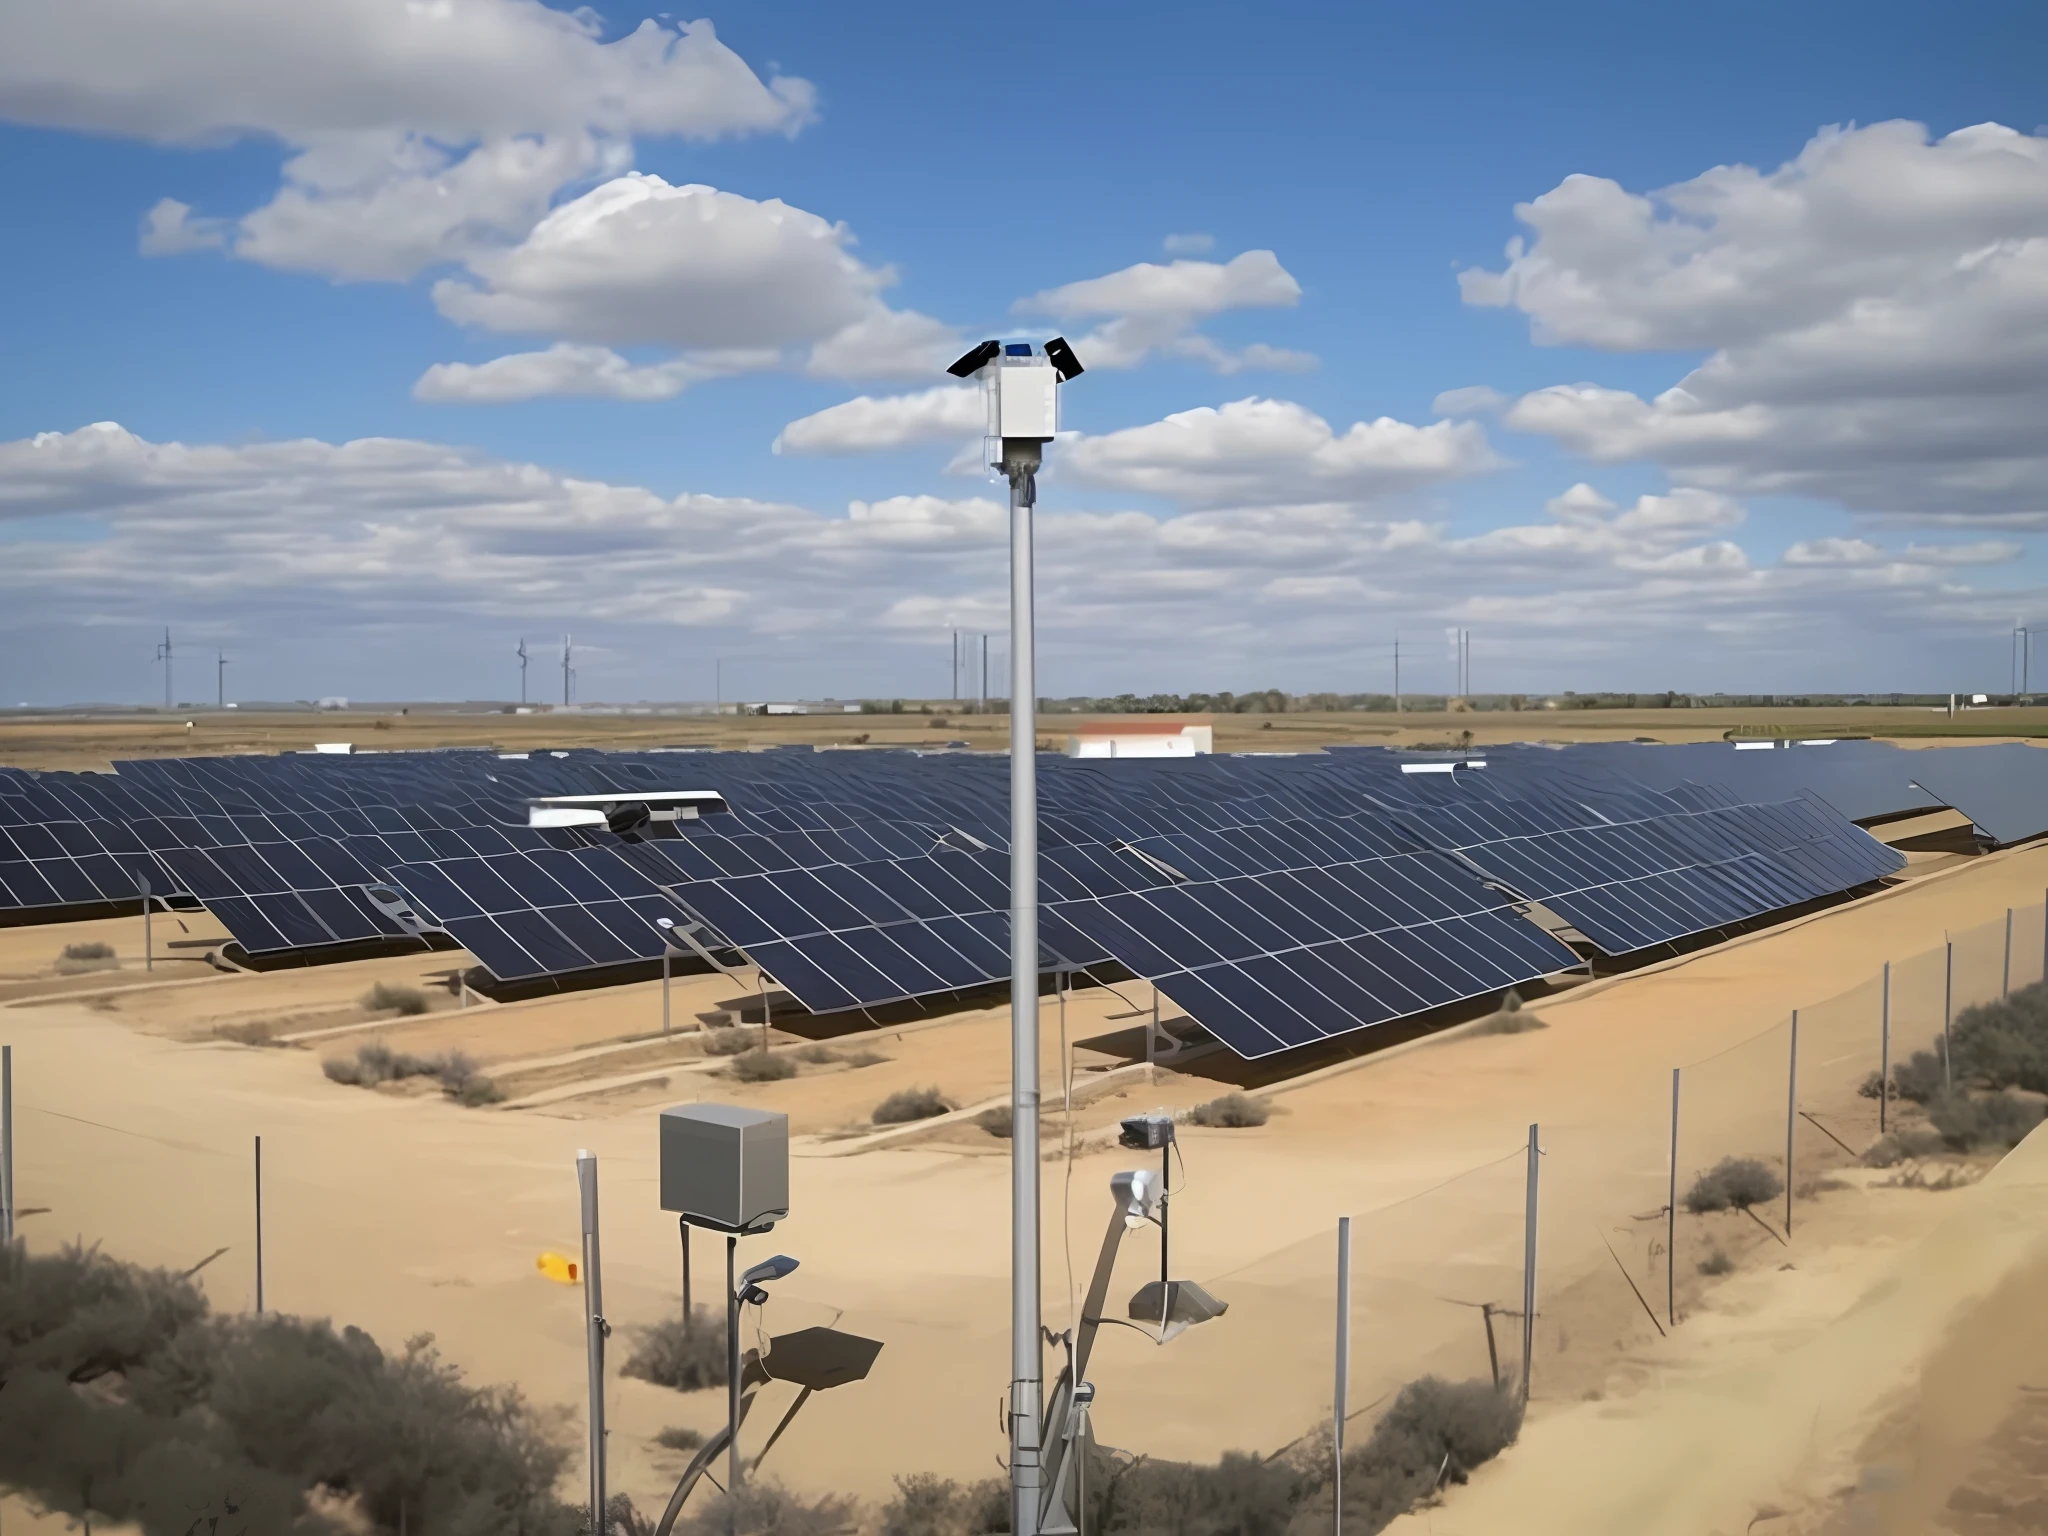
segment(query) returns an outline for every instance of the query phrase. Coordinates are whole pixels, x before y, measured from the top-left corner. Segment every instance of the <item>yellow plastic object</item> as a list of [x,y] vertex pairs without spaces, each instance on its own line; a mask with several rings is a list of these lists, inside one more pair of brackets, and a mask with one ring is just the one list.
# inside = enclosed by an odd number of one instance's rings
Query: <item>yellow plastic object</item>
[[541,1253],[536,1261],[536,1267],[545,1277],[559,1283],[573,1285],[579,1282],[579,1263],[558,1253],[549,1251]]

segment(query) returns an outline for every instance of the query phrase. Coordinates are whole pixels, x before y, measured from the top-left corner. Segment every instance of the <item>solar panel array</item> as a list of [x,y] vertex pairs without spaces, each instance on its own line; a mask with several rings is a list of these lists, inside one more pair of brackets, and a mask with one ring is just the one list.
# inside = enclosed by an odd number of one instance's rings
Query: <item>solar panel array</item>
[[[0,906],[40,910],[133,898],[138,873],[157,891],[203,901],[251,955],[406,940],[439,930],[503,982],[535,981],[659,958],[665,917],[690,927],[708,949],[745,957],[814,1012],[832,1012],[969,989],[1008,977],[1007,762],[996,756],[871,752],[615,753],[580,750],[510,755],[482,751],[150,760],[119,763],[117,775],[0,773]],[[1582,957],[1528,918],[1535,902],[1613,955],[1714,928],[1882,878],[1900,862],[1826,803],[1772,780],[1770,796],[1681,778],[1657,787],[1616,770],[1647,747],[1563,752],[1531,748],[1498,752],[1483,771],[1452,766],[1380,750],[1105,763],[1047,759],[1041,769],[1041,956],[1047,971],[1117,966],[1146,979],[1240,1054],[1254,1057],[1506,988],[1577,964]],[[525,823],[531,797],[717,789],[733,813],[678,825],[679,835],[634,841],[602,827],[534,830]]]

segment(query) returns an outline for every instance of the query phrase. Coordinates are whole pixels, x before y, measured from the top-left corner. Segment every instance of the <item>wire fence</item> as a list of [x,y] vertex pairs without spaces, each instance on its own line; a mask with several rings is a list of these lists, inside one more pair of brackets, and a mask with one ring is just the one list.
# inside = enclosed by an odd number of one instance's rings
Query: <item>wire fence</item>
[[[1897,1123],[1902,1105],[1875,1088],[1902,1064],[1939,1065],[1956,1014],[2042,980],[2048,953],[2048,908],[2037,904],[1947,936],[1941,946],[1886,964],[1853,988],[1776,1020],[1713,1054],[1683,1063],[1638,1107],[1540,1127],[1540,1152],[1517,1146],[1379,1209],[1351,1214],[1349,1420],[1367,1425],[1404,1384],[1426,1375],[1491,1381],[1539,1401],[1572,1401],[1598,1392],[1634,1349],[1681,1324],[1736,1249],[1789,1244],[1832,1173],[1857,1162]],[[1327,1231],[1203,1279],[1231,1304],[1227,1326],[1197,1330],[1151,1357],[1146,1436],[1162,1455],[1216,1454],[1215,1383],[1230,1380],[1235,1422],[1298,1426],[1303,1443],[1326,1443],[1336,1395],[1338,1246],[1334,1211]],[[1534,1319],[1523,1304],[1533,1254]],[[1158,1404],[1182,1404],[1161,1424]]]

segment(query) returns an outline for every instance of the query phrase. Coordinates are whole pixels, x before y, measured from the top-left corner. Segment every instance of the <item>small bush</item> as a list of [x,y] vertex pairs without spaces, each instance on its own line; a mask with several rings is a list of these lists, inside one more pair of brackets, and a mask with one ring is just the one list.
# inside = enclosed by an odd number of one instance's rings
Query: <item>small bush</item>
[[477,1064],[462,1051],[453,1051],[436,1060],[434,1075],[438,1077],[444,1091],[452,1095],[460,1092],[467,1082],[478,1075]]
[[830,1046],[822,1042],[814,1042],[798,1049],[795,1054],[800,1061],[813,1065],[827,1065],[837,1063],[840,1059],[838,1052]]
[[891,1059],[875,1051],[863,1049],[850,1053],[842,1058],[844,1064],[850,1068],[859,1069],[883,1063]]
[[952,1107],[935,1087],[904,1089],[887,1097],[872,1111],[871,1122],[877,1125],[902,1124],[935,1117],[949,1112]]
[[359,1060],[343,1057],[325,1059],[322,1064],[323,1072],[330,1081],[348,1086],[369,1086],[363,1083]]
[[1717,1247],[1711,1251],[1707,1257],[1699,1262],[1697,1268],[1701,1274],[1709,1276],[1721,1276],[1732,1272],[1736,1264],[1724,1251]]
[[666,1449],[678,1452],[693,1452],[701,1448],[704,1438],[700,1432],[690,1428],[671,1426],[663,1429],[654,1436],[654,1443]]
[[674,1528],[678,1536],[834,1536],[855,1526],[858,1506],[850,1496],[825,1493],[814,1498],[797,1494],[773,1481],[749,1481],[742,1485],[736,1498],[722,1493],[687,1512]]
[[504,1101],[504,1093],[490,1077],[479,1074],[465,1079],[455,1091],[453,1095],[463,1107],[481,1107]]
[[1924,1104],[1946,1089],[1947,1075],[1938,1041],[1936,1051],[1917,1051],[1905,1061],[1893,1066],[1892,1089],[1895,1098]]
[[705,1054],[711,1056],[734,1056],[758,1047],[758,1038],[745,1028],[737,1026],[713,1027],[705,1031],[702,1047]]
[[621,1369],[622,1374],[674,1390],[686,1392],[722,1386],[727,1382],[728,1354],[724,1319],[701,1305],[694,1309],[687,1330],[680,1314],[651,1325],[630,1326],[627,1330],[635,1345]]
[[1922,1159],[1946,1151],[1946,1144],[1940,1133],[1924,1128],[1910,1128],[1892,1132],[1881,1138],[1864,1153],[1861,1159],[1865,1166],[1882,1169],[1892,1167],[1903,1161]]
[[1928,1118],[1948,1146],[1959,1151],[2006,1151],[2022,1142],[2043,1119],[2043,1108],[2039,1103],[2002,1094],[1978,1096],[1960,1092],[1938,1096],[1928,1104]]
[[[928,1473],[896,1477],[896,1496],[880,1510],[876,1536],[990,1536],[1010,1530],[1009,1490],[1005,1481],[992,1478],[965,1485]],[[1100,1530],[1100,1521],[1089,1522]]]
[[1270,1108],[1266,1102],[1241,1092],[1232,1092],[1198,1106],[1191,1113],[1189,1118],[1195,1125],[1213,1128],[1252,1128],[1262,1126],[1269,1120]]
[[53,968],[58,975],[74,975],[119,968],[119,961],[112,945],[99,941],[85,941],[66,944]]
[[430,1005],[425,993],[418,988],[406,985],[378,982],[360,999],[361,1006],[368,1011],[377,1012],[388,1011],[403,1016],[416,1016],[428,1013]]
[[1518,1398],[1483,1381],[1450,1382],[1427,1376],[1404,1387],[1365,1444],[1346,1456],[1346,1515],[1356,1511],[1361,1529],[1375,1532],[1447,1484],[1464,1484],[1472,1470],[1495,1457],[1516,1439],[1522,1419]]
[[1732,1209],[1743,1210],[1772,1199],[1783,1192],[1783,1182],[1774,1170],[1758,1160],[1729,1157],[1699,1176],[1684,1198],[1686,1209],[1695,1215]]
[[776,1054],[765,1049],[756,1049],[734,1057],[727,1068],[728,1074],[734,1079],[745,1082],[763,1082],[782,1081],[797,1075],[797,1064],[785,1056]]
[[975,1117],[975,1124],[993,1137],[1000,1139],[1011,1139],[1014,1129],[1014,1111],[1012,1105],[1005,1104],[988,1108]]

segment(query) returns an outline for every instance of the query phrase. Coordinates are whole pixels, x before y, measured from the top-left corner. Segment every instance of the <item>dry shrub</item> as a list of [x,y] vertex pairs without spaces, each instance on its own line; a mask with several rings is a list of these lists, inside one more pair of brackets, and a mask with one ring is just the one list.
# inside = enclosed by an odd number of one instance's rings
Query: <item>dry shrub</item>
[[837,1063],[840,1059],[839,1053],[831,1046],[822,1042],[814,1042],[798,1049],[795,1053],[797,1059],[807,1064],[816,1065],[827,1065]]
[[836,1536],[853,1528],[857,1519],[857,1505],[850,1496],[829,1493],[812,1497],[798,1494],[773,1481],[748,1481],[742,1485],[736,1498],[724,1493],[687,1512],[674,1527],[677,1536]]
[[704,1306],[694,1307],[688,1328],[680,1314],[651,1325],[635,1325],[626,1329],[635,1345],[621,1369],[624,1375],[682,1392],[702,1390],[727,1384],[728,1356],[725,1320]]
[[705,1054],[711,1056],[734,1056],[758,1047],[758,1040],[745,1027],[729,1025],[709,1028],[704,1033],[702,1048]]
[[1698,1177],[1684,1198],[1685,1209],[1696,1215],[1733,1209],[1744,1210],[1773,1199],[1783,1192],[1783,1182],[1773,1169],[1756,1159],[1728,1157]]
[[66,944],[53,968],[59,975],[72,975],[119,968],[120,963],[113,946],[102,941],[83,941]]
[[1472,1470],[1495,1457],[1517,1438],[1523,1413],[1517,1396],[1479,1380],[1454,1383],[1428,1376],[1405,1386],[1365,1443],[1345,1457],[1346,1527],[1374,1533],[1446,1485],[1464,1483]]
[[1011,1139],[1014,1129],[1014,1110],[1012,1105],[1004,1104],[987,1108],[975,1117],[975,1124],[993,1137],[1000,1139]]
[[463,1081],[453,1093],[453,1097],[465,1107],[482,1107],[503,1101],[505,1096],[493,1079],[477,1073]]
[[876,1125],[902,1124],[935,1117],[949,1112],[952,1107],[935,1087],[905,1089],[888,1096],[872,1111],[871,1120]]
[[891,1059],[873,1050],[862,1049],[848,1054],[841,1058],[847,1067],[857,1069],[884,1063]]
[[[965,1485],[928,1473],[895,1477],[896,1495],[880,1512],[876,1536],[992,1536],[1010,1529],[1009,1490],[1006,1481],[992,1478]],[[1099,1531],[1101,1522],[1091,1522]]]
[[1946,1144],[1940,1133],[1924,1128],[1906,1128],[1884,1135],[1863,1154],[1862,1161],[1868,1167],[1882,1169],[1893,1167],[1903,1161],[1920,1159],[1934,1156],[1946,1150]]
[[67,1517],[133,1525],[148,1536],[184,1536],[193,1530],[281,1532],[331,1528],[304,1518],[314,1489],[344,1492],[369,1528],[481,1536],[511,1530],[573,1536],[572,1515],[551,1492],[568,1459],[552,1419],[533,1410],[514,1389],[470,1386],[424,1336],[391,1354],[360,1330],[282,1315],[215,1317],[194,1281],[75,1248],[46,1256],[0,1251],[0,1470],[0,1483]]
[[734,1057],[726,1070],[729,1076],[742,1082],[769,1082],[789,1079],[797,1075],[797,1064],[792,1060],[764,1049],[756,1049]]
[[654,1436],[654,1442],[665,1449],[678,1452],[694,1452],[703,1446],[704,1438],[699,1431],[685,1427],[670,1426],[663,1429]]
[[1721,1276],[1732,1272],[1735,1267],[1733,1259],[1717,1246],[1697,1266],[1699,1273],[1709,1276]]
[[1979,1096],[1959,1092],[1937,1096],[1926,1106],[1929,1120],[1948,1146],[1959,1151],[2006,1151],[2027,1137],[2043,1119],[2043,1106],[2038,1102],[2000,1093]]
[[1189,1117],[1195,1125],[1213,1128],[1255,1128],[1267,1123],[1270,1113],[1269,1104],[1237,1090],[1193,1108]]
[[360,998],[360,1004],[365,1010],[373,1012],[391,1012],[403,1016],[418,1016],[429,1012],[430,1005],[426,994],[416,987],[379,981]]
[[381,1084],[421,1077],[436,1077],[444,1094],[471,1108],[500,1101],[503,1096],[493,1081],[479,1072],[475,1062],[459,1050],[439,1056],[424,1057],[395,1051],[378,1041],[361,1046],[353,1058],[342,1057],[323,1060],[323,1071],[331,1082],[374,1089]]

